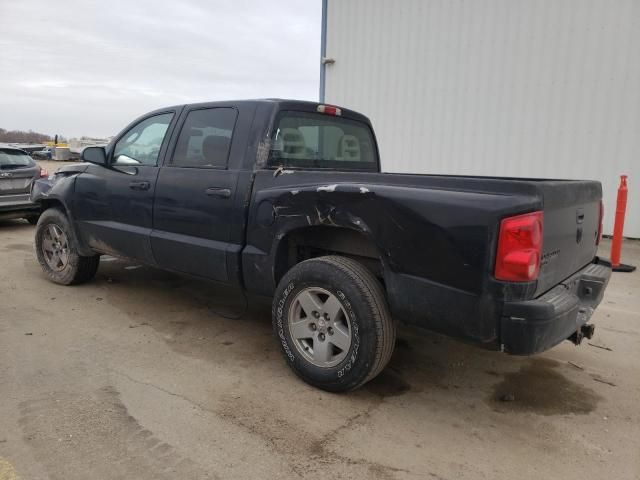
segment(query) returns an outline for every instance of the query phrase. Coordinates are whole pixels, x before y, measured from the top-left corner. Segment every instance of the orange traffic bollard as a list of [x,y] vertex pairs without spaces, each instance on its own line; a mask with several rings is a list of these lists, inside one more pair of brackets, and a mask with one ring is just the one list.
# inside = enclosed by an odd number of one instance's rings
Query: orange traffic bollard
[[621,252],[623,236],[624,222],[626,210],[628,192],[627,183],[627,175],[620,175],[620,185],[618,189],[616,210],[615,215],[614,231],[611,246],[611,262],[613,271],[626,272],[631,272],[635,270],[636,266],[626,265],[620,263]]

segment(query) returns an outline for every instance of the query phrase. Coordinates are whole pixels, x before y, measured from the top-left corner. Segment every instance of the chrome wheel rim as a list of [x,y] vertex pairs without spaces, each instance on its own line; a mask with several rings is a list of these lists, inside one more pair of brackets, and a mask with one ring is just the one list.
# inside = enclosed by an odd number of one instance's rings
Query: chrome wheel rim
[[316,287],[309,287],[300,291],[293,300],[289,308],[288,319],[289,332],[297,350],[304,358],[315,366],[327,368],[332,367],[342,362],[347,355],[351,346],[352,338],[352,330],[350,320],[343,305],[335,295],[324,289]]
[[46,228],[43,233],[41,249],[45,260],[48,266],[55,271],[61,271],[65,269],[69,261],[69,247],[68,238],[60,226],[53,224],[49,224]]

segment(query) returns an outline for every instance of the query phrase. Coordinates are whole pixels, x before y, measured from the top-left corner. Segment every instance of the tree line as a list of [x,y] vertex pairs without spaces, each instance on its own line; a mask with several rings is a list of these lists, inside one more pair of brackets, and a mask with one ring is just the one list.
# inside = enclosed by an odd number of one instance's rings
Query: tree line
[[[0,142],[5,143],[41,143],[54,140],[52,136],[32,131],[8,130],[0,128]],[[59,137],[59,141],[63,141],[62,137]]]

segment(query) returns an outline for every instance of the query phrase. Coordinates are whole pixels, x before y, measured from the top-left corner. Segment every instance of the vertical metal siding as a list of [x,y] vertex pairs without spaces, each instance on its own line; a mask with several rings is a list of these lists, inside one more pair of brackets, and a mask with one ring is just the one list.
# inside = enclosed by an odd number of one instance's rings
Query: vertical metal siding
[[384,170],[401,172],[598,179],[603,183],[606,212],[605,232],[612,232],[618,174],[630,174],[630,191],[625,234],[640,238],[640,2],[636,0],[402,0],[328,0],[327,16],[326,55],[337,62],[326,66],[325,101],[360,110],[372,119],[379,139]]

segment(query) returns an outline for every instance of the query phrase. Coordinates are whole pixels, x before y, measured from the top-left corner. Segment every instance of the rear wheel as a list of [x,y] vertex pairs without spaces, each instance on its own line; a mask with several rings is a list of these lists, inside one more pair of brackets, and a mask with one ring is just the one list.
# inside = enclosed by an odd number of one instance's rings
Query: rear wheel
[[392,354],[395,340],[395,329],[382,287],[374,275],[361,264],[348,258],[336,256],[327,256],[304,261],[293,267],[284,277],[278,287],[274,298],[272,312],[274,332],[280,342],[286,360],[295,373],[308,383],[322,389],[337,392],[355,389],[378,375],[387,364]]
[[99,255],[87,257],[79,255],[77,251],[77,244],[74,233],[64,212],[57,208],[52,208],[45,211],[40,217],[37,224],[35,238],[37,258],[43,270],[50,280],[56,283],[67,285],[83,283],[94,277],[99,264]]

